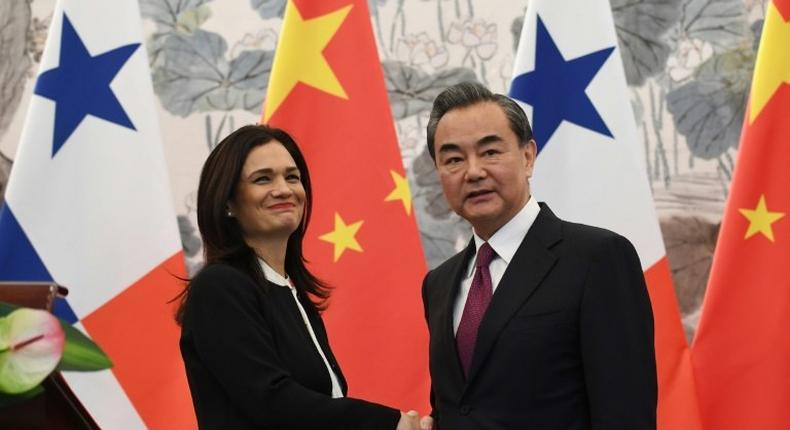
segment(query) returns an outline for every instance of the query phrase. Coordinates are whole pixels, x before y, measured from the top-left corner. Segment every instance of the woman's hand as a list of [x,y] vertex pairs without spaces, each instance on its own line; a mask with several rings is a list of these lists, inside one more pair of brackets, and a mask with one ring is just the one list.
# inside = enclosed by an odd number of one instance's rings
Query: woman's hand
[[429,416],[425,416],[420,419],[419,415],[416,411],[412,410],[406,413],[401,412],[401,418],[395,430],[432,430],[433,426],[433,419]]

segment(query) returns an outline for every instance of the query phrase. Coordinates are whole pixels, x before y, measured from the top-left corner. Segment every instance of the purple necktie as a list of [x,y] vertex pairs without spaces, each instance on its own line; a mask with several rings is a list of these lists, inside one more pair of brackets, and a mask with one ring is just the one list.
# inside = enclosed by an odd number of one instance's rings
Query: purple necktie
[[496,255],[490,245],[486,241],[478,250],[475,266],[476,266],[474,276],[463,311],[456,335],[456,339],[459,356],[465,375],[468,376],[477,336],[479,325],[491,300],[493,288],[489,267],[490,263]]

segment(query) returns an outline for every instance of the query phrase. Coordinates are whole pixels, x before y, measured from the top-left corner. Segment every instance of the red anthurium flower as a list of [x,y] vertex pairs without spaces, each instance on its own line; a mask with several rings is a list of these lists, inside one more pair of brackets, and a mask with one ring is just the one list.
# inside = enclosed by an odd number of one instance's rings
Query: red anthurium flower
[[47,375],[53,371],[59,362],[63,353],[64,343],[64,333],[57,318],[45,311],[22,308],[14,311],[4,318],[0,318],[0,392],[14,394],[25,392],[37,386]]

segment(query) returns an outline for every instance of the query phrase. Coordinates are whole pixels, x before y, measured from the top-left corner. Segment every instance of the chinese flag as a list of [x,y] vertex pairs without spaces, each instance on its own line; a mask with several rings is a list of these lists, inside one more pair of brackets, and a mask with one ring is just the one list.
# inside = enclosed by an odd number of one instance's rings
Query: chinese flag
[[699,328],[691,350],[703,423],[707,429],[784,429],[790,426],[790,255],[790,149],[788,138],[790,134],[790,49],[790,0],[772,0],[768,5],[735,172],[725,211]]
[[306,256],[317,275],[335,287],[324,317],[332,346],[349,384],[349,395],[399,408],[427,410],[429,388],[427,338],[420,296],[421,281],[426,269],[412,207],[411,197],[393,124],[366,0],[290,0],[287,5],[264,107],[263,122],[287,130],[304,151],[310,170],[314,194],[314,209],[305,244]]

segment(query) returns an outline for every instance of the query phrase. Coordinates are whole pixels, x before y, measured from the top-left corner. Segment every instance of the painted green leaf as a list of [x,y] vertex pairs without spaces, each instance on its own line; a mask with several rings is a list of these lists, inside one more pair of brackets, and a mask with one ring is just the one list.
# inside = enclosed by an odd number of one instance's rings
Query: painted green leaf
[[611,6],[626,76],[627,84],[640,87],[647,79],[663,71],[671,50],[664,37],[668,30],[678,23],[680,16],[680,6],[681,0],[645,0],[641,1],[621,0],[611,0]]
[[283,16],[287,4],[287,0],[250,0],[252,8],[257,11],[260,16],[264,19],[279,18]]
[[714,56],[698,66],[695,72],[695,79],[667,93],[667,108],[671,115],[679,132],[685,136],[689,148],[694,156],[706,159],[715,159],[731,148],[737,147],[739,141],[754,61],[754,53],[750,46],[743,46]]
[[229,47],[222,35],[202,30],[196,30],[189,34],[173,33],[162,41],[157,61],[153,69],[153,81],[155,90],[163,105],[172,114],[185,117],[195,112],[227,111],[242,109],[259,114],[268,82],[274,55],[274,51],[264,50],[243,50],[230,60],[225,57]]
[[212,0],[140,0],[140,8],[142,17],[150,19],[155,22],[159,28],[165,28],[174,31],[185,28],[184,23],[191,22],[198,25],[193,28],[195,28],[200,25],[201,16],[206,14],[207,5],[205,4]]
[[[31,21],[31,7],[30,2],[15,2],[0,3],[0,52],[3,60],[0,64],[0,76],[2,76],[2,89],[0,93],[0,130],[6,130],[12,120],[25,92],[25,83],[31,70],[32,59],[27,47],[33,45],[32,35],[29,29]],[[2,180],[0,180],[0,201],[2,198]]]
[[477,81],[475,73],[467,68],[453,68],[439,71],[431,75],[400,61],[383,61],[382,65],[392,113],[395,119],[403,119],[430,110],[433,102],[437,95],[449,86],[465,81]]
[[748,35],[746,8],[742,0],[688,0],[682,4],[681,24],[684,32],[690,38],[704,40],[717,47],[726,47],[736,45],[745,39]]

